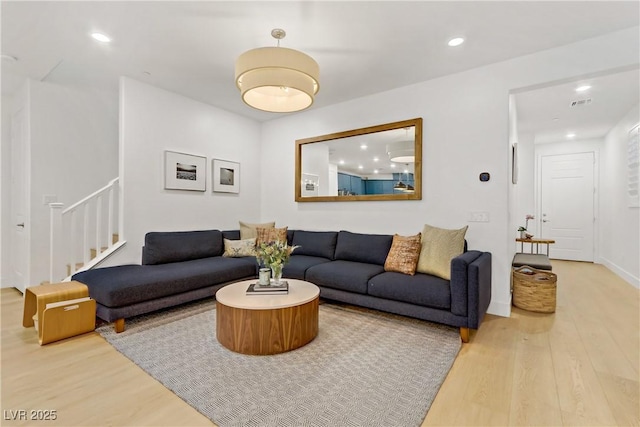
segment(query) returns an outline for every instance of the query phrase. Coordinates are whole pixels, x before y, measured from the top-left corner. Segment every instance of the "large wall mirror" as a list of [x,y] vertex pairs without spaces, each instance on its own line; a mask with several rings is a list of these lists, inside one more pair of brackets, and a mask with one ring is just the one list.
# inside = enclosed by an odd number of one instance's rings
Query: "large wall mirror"
[[299,202],[408,200],[421,200],[422,196],[422,118],[414,119],[296,140],[295,191],[295,200]]

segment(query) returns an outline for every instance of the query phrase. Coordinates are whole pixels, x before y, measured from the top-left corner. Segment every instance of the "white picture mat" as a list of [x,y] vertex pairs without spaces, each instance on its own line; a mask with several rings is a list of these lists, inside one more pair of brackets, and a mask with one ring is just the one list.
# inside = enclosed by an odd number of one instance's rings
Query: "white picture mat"
[[237,162],[228,161],[219,159],[212,159],[212,173],[213,191],[216,192],[239,193],[240,185],[240,164]]
[[206,191],[206,157],[165,150],[165,189],[170,189],[196,191]]

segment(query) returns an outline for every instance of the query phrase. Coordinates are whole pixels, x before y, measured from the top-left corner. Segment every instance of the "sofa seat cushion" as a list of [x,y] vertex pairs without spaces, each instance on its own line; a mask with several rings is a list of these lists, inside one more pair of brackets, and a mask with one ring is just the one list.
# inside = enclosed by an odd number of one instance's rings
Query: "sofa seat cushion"
[[[289,262],[285,266],[283,270],[283,277],[302,280],[305,280],[305,274],[308,268],[320,264],[330,262],[330,260],[326,258],[313,256],[301,255],[291,255]],[[297,250],[293,252],[295,254]]]
[[368,294],[374,296],[386,299],[404,302],[428,307],[449,310],[451,307],[451,299],[450,282],[435,276],[425,274],[417,273],[413,276],[395,272],[385,272],[374,277],[369,281]]
[[120,307],[181,293],[205,287],[256,276],[255,259],[247,258],[233,258],[213,257],[174,263],[151,265],[127,265],[95,269],[75,274],[72,279],[88,285],[89,295],[100,304],[107,307]]
[[341,260],[337,260],[327,263],[320,264],[309,268],[306,273],[305,280],[309,281],[317,285],[355,293],[366,294],[369,280],[376,275],[384,272],[384,267],[380,265]]

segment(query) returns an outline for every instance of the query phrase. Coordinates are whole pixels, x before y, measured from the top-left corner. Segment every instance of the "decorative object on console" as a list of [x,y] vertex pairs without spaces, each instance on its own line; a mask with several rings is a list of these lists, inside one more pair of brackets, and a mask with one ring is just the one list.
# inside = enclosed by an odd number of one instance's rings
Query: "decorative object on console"
[[231,240],[224,238],[224,250],[223,257],[236,257],[255,256],[256,240],[255,238],[246,239],[242,240]]
[[271,268],[273,281],[277,286],[280,282],[282,277],[282,270],[284,266],[289,260],[291,254],[298,246],[288,246],[286,242],[286,228],[284,228],[285,232],[285,241],[278,240],[265,242],[260,243],[256,250],[256,258],[259,264],[267,266]]
[[242,239],[257,238],[257,228],[271,228],[275,227],[275,221],[264,223],[247,223],[239,220],[239,224],[240,238]]
[[212,159],[212,182],[213,192],[239,193],[240,175],[240,163],[217,159]]
[[236,61],[235,68],[235,78],[237,87],[241,92],[242,100],[251,107],[268,112],[293,112],[305,109],[312,105],[315,96],[319,89],[319,66],[313,58],[297,50],[280,47],[280,40],[286,36],[286,32],[281,29],[272,29],[271,34],[277,41],[277,47],[263,47],[250,50],[240,55]]
[[165,150],[165,181],[164,188],[169,189],[199,191],[206,191],[206,157],[176,152]]
[[464,239],[468,226],[458,229],[444,229],[435,227],[425,224],[422,234],[422,244],[418,264],[416,271],[421,273],[430,274],[447,280],[451,279],[450,275],[451,271],[451,260],[464,252]]
[[401,236],[396,233],[393,237],[392,244],[384,265],[385,271],[390,271],[402,273],[410,275],[415,275],[421,248],[421,232],[413,236]]
[[518,230],[520,234],[520,238],[524,239],[528,239],[532,237],[533,237],[533,235],[525,232],[528,230],[528,221],[536,218],[535,217],[535,216],[531,214],[527,214],[525,217],[525,226],[519,226]]

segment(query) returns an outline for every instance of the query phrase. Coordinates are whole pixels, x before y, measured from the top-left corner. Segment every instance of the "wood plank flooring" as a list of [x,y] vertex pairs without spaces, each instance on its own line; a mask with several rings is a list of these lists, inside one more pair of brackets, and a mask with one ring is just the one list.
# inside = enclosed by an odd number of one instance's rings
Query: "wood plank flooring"
[[[441,425],[580,425],[640,425],[640,314],[640,292],[599,264],[553,261],[554,272],[559,276],[556,314],[538,314],[514,308],[510,318],[488,316],[478,331],[472,333],[470,343],[464,345],[422,426]],[[1,425],[104,426],[189,426],[212,425],[211,422],[146,374],[94,333],[39,347],[34,330],[22,328],[22,296],[15,288],[1,290]],[[11,420],[11,411],[22,410],[56,410],[57,421]]]

